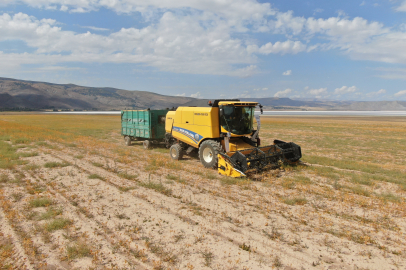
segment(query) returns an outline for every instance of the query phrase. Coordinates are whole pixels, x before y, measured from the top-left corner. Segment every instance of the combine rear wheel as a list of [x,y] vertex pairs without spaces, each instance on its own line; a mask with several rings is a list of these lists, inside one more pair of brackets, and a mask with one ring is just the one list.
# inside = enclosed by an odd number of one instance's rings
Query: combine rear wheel
[[170,147],[170,154],[171,158],[175,160],[179,160],[182,159],[183,155],[183,151],[182,147],[178,144],[175,144]]
[[218,163],[218,153],[222,152],[222,149],[220,143],[212,140],[208,140],[203,142],[200,146],[199,151],[199,157],[202,164],[207,168],[212,168],[217,169]]

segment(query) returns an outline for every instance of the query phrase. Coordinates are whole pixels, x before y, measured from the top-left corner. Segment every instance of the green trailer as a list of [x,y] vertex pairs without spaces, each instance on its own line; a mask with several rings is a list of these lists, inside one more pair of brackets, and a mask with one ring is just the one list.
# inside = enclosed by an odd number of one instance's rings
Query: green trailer
[[131,145],[131,141],[140,140],[144,140],[143,145],[145,149],[149,149],[153,144],[157,144],[162,143],[165,137],[165,121],[166,115],[169,110],[125,110],[121,112],[121,124],[122,122],[121,134],[124,138],[127,146]]

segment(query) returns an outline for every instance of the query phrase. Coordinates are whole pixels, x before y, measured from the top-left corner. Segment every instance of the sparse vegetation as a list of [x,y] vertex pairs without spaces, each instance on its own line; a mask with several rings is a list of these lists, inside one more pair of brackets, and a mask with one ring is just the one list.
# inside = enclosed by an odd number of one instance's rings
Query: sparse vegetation
[[14,201],[18,202],[19,201],[23,198],[24,195],[21,193],[13,193],[12,196],[14,199]]
[[72,224],[72,222],[70,219],[64,218],[57,218],[45,224],[45,229],[49,232],[51,232],[57,230],[63,229]]
[[173,195],[172,194],[172,190],[167,188],[161,183],[158,183],[149,182],[145,183],[139,183],[139,185],[145,188],[152,189],[167,196]]
[[119,177],[124,178],[129,180],[133,180],[137,178],[139,176],[135,175],[129,174],[126,172],[122,172],[118,174]]
[[35,164],[29,164],[25,166],[24,165],[24,170],[30,171],[34,171],[40,168],[40,166]]
[[48,162],[44,164],[44,167],[47,168],[52,168],[65,167],[70,165],[69,163],[63,162]]
[[39,197],[37,198],[31,199],[29,202],[30,207],[34,208],[39,207],[46,207],[52,205],[53,203],[52,199],[48,197]]
[[285,204],[292,205],[303,205],[307,203],[307,199],[302,197],[298,197],[294,198],[287,198],[283,199],[283,201]]
[[[61,265],[63,259],[76,260],[68,265],[84,263],[90,268],[129,269],[139,262],[156,269],[205,267],[228,268],[282,268],[292,264],[284,256],[295,256],[300,251],[303,265],[324,265],[338,267],[344,263],[350,268],[357,265],[347,258],[346,250],[353,250],[351,257],[357,260],[362,259],[366,268],[374,268],[376,263],[392,268],[401,268],[404,261],[405,247],[403,219],[406,211],[404,169],[406,165],[406,140],[404,136],[405,123],[390,117],[384,120],[365,118],[350,119],[320,118],[262,118],[261,137],[263,145],[269,144],[275,138],[296,142],[303,147],[303,162],[295,166],[283,165],[280,169],[253,174],[243,179],[223,177],[213,170],[203,168],[195,157],[186,157],[180,162],[170,160],[167,149],[144,151],[138,142],[129,148],[124,146],[118,130],[120,125],[116,116],[60,116],[30,115],[26,117],[2,115],[0,121],[0,205],[5,217],[0,222],[14,232],[19,241],[9,239],[9,243],[19,243],[33,269],[43,269],[42,261],[49,255]],[[0,267],[19,268],[23,260],[15,256],[15,248],[0,239],[0,255],[13,256],[19,264],[0,259]],[[329,258],[323,254],[327,247]],[[228,254],[229,249],[239,251]],[[291,265],[298,269],[302,265]]]
[[273,266],[277,268],[279,268],[283,266],[282,262],[279,256],[276,256],[273,261]]
[[105,179],[101,176],[97,174],[91,174],[87,177],[90,179],[98,179],[103,180]]
[[47,220],[55,217],[59,215],[63,212],[61,208],[49,207],[49,208],[46,212],[41,214],[40,216],[40,220]]
[[68,260],[73,260],[75,259],[84,257],[92,255],[91,254],[91,250],[89,246],[83,241],[79,241],[66,247],[67,255]]
[[13,262],[12,258],[13,250],[13,244],[11,239],[7,237],[2,233],[0,233],[0,269],[13,269]]
[[214,258],[214,254],[210,251],[203,251],[202,254],[204,261],[204,266],[209,267],[211,266],[213,258]]
[[92,162],[92,165],[98,167],[103,167],[103,164],[96,162]]
[[1,174],[0,177],[0,183],[7,183],[10,179],[8,175],[6,174]]
[[243,244],[239,246],[242,250],[246,251],[251,252],[251,246],[250,245],[246,245],[244,242]]

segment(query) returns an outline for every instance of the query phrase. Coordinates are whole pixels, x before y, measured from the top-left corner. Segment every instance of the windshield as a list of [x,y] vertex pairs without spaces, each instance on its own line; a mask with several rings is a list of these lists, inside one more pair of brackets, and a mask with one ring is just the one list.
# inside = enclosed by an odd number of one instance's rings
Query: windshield
[[230,105],[228,106],[220,106],[221,111],[222,109],[222,114],[220,118],[220,122],[222,127],[229,132],[238,135],[252,134],[252,128],[254,112],[254,107],[241,107]]

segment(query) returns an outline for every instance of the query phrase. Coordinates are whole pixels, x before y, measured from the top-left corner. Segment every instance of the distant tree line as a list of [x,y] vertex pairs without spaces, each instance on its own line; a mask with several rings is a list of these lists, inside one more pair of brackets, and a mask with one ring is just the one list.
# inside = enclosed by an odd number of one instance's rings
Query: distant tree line
[[6,107],[4,108],[0,108],[0,111],[37,111],[38,109],[27,108],[23,107]]
[[53,106],[47,106],[40,108],[34,108],[19,106],[15,106],[17,107],[0,107],[0,111],[33,111],[50,110],[59,110]]

